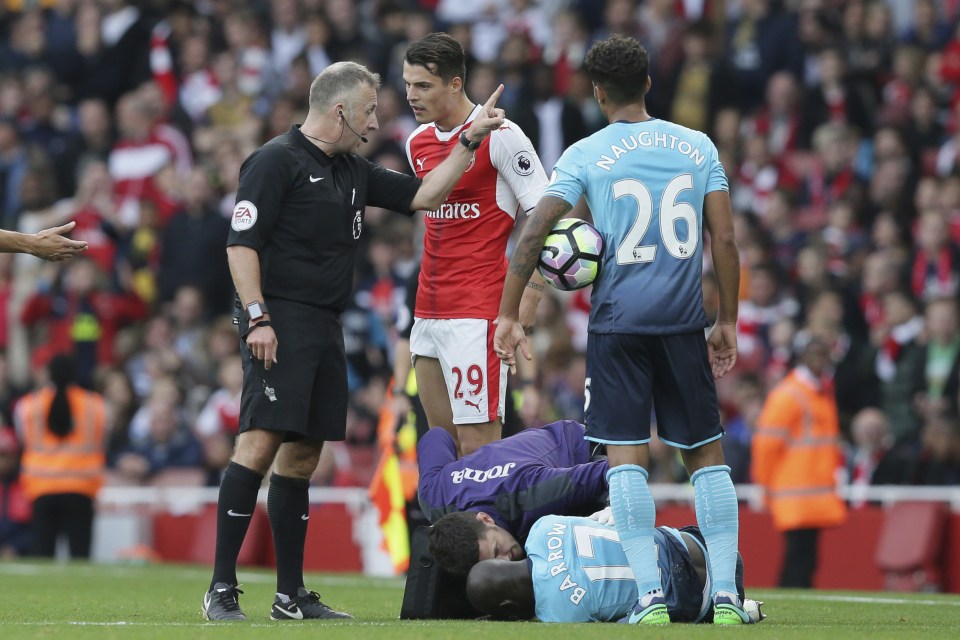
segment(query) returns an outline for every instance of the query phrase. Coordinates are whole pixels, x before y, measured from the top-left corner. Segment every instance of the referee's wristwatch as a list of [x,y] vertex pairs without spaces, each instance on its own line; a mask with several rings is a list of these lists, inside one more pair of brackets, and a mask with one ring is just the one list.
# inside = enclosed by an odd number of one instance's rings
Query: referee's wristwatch
[[249,303],[246,308],[249,321],[252,322],[257,322],[262,319],[269,312],[265,304],[258,300],[256,300]]

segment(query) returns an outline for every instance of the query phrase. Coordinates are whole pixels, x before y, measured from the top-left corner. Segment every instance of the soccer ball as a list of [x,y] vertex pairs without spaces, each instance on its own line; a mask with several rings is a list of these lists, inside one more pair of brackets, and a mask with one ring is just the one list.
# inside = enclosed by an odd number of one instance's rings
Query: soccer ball
[[568,291],[580,289],[592,283],[599,274],[604,248],[603,238],[594,226],[584,220],[573,218],[564,218],[556,224],[546,238],[539,260],[539,271],[546,281],[559,290]]

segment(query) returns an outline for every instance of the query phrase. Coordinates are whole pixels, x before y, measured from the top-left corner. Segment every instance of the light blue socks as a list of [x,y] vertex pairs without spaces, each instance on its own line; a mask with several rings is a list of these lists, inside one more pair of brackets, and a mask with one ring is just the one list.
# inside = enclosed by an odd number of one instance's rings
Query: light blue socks
[[622,465],[610,469],[606,475],[609,486],[610,503],[620,541],[636,580],[640,596],[662,588],[660,578],[654,541],[654,530],[656,515],[656,507],[647,483],[648,472],[638,465]]
[[690,480],[695,489],[695,506],[698,525],[705,540],[708,552],[708,570],[713,583],[714,594],[721,591],[736,595],[737,591],[735,580],[736,558],[738,547],[739,514],[737,496],[730,474],[730,467],[722,465],[701,468],[693,474]]

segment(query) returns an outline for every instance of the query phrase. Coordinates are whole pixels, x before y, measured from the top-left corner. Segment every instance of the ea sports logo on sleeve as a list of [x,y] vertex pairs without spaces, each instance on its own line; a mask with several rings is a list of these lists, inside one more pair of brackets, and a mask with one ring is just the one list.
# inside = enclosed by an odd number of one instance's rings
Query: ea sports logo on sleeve
[[231,220],[231,226],[234,231],[244,231],[249,229],[256,223],[258,214],[258,209],[251,201],[244,200],[237,203],[234,208]]
[[532,158],[532,152],[524,150],[516,153],[513,158],[513,167],[516,173],[521,176],[530,176],[534,171],[534,164]]

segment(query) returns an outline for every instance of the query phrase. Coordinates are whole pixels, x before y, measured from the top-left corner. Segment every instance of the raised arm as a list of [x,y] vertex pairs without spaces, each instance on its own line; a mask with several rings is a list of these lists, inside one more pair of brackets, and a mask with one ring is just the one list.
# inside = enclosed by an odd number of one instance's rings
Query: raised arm
[[[433,211],[440,207],[447,198],[466,169],[475,152],[458,143],[444,161],[426,175],[411,204],[411,210],[422,210]],[[496,107],[496,103],[504,88],[500,84],[484,105],[481,112],[464,134],[471,143],[478,144],[493,130],[501,126],[505,117],[504,110]]]

